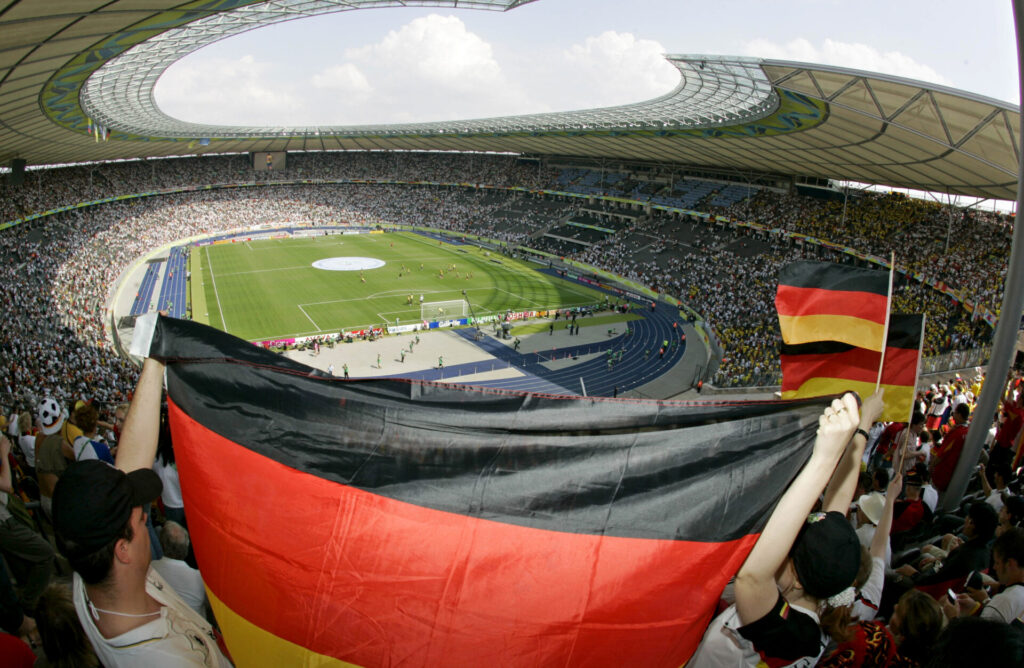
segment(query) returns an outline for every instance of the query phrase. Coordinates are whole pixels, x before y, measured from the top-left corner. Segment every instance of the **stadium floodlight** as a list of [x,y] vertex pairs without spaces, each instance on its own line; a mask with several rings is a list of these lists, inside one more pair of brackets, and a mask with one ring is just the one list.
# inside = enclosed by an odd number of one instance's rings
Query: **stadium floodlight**
[[469,313],[468,302],[464,299],[452,300],[432,302],[425,302],[421,304],[421,320],[428,322],[434,320],[453,319],[466,317]]

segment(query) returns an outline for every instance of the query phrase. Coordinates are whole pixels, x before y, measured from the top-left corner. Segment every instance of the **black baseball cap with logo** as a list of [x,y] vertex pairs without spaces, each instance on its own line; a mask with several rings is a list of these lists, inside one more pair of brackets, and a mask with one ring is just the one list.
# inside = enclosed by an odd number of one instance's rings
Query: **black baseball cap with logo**
[[126,473],[100,460],[86,460],[71,464],[60,478],[54,490],[52,510],[55,530],[62,541],[71,541],[76,552],[86,555],[108,544],[118,536],[130,517],[133,507],[147,506],[162,493],[162,482],[152,469],[141,469]]

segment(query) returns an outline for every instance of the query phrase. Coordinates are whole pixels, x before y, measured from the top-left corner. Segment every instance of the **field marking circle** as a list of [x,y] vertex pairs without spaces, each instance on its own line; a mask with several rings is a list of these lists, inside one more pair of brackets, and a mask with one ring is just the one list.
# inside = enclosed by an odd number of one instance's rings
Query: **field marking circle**
[[377,258],[359,257],[335,257],[318,260],[312,263],[313,268],[330,271],[359,271],[379,268],[385,266],[386,262]]

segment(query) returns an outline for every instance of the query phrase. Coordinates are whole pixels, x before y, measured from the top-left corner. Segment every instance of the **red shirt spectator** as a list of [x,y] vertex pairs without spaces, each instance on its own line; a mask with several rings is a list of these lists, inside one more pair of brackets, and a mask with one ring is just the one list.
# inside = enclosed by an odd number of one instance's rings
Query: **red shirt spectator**
[[962,451],[968,429],[969,407],[965,404],[959,404],[955,410],[955,425],[943,438],[939,447],[933,451],[933,462],[932,481],[935,488],[941,491],[946,491],[954,473]]
[[1003,410],[1004,418],[997,431],[995,438],[996,445],[1006,448],[1012,448],[1024,421],[1024,391],[1021,391],[1016,400],[1006,400],[1003,405]]

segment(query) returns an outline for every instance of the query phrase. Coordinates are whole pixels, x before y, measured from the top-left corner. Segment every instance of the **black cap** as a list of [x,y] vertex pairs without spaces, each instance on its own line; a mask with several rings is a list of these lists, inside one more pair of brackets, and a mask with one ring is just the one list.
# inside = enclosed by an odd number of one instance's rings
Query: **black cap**
[[72,541],[84,556],[106,545],[116,538],[129,519],[133,508],[148,505],[161,495],[162,481],[152,469],[139,469],[128,474],[100,460],[86,460],[71,464],[58,480],[53,496],[52,511],[55,531],[63,541]]
[[808,517],[795,542],[791,553],[798,578],[805,591],[819,600],[835,595],[852,585],[858,573],[861,558],[860,543],[856,533],[847,519],[840,513],[834,511],[826,513],[813,513]]

